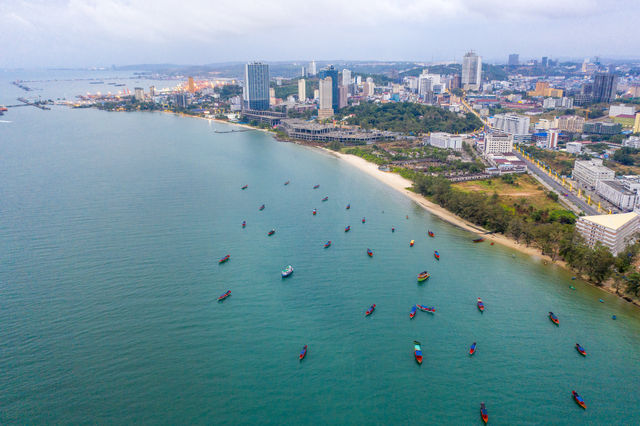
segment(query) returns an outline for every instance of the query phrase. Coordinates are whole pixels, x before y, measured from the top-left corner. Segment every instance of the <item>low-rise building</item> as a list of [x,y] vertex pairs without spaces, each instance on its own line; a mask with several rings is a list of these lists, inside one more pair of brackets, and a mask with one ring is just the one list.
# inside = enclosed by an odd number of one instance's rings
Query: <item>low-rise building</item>
[[583,127],[585,123],[585,118],[578,116],[562,116],[558,117],[555,117],[553,121],[553,127],[561,130],[574,133],[578,133],[583,131]]
[[462,150],[462,136],[449,134],[444,132],[438,132],[434,133],[431,133],[429,137],[429,144],[436,147],[446,149],[452,149],[458,151]]
[[599,242],[610,250],[615,255],[624,250],[629,244],[634,243],[640,222],[640,215],[634,211],[629,213],[588,216],[580,217],[576,223],[576,229],[583,237],[588,246],[593,247]]
[[618,105],[611,105],[609,109],[609,117],[615,117],[621,115],[634,115],[635,113],[635,107],[636,106],[632,105],[616,104]]
[[623,183],[616,180],[599,180],[596,185],[596,193],[623,211],[632,211],[636,204],[636,200],[637,196],[636,192],[630,190],[625,187]]
[[638,136],[630,136],[630,137],[623,141],[622,144],[624,147],[628,147],[636,149],[640,149],[640,137]]
[[568,142],[566,145],[566,150],[568,153],[577,154],[581,153],[582,147],[582,143],[578,142]]
[[525,162],[520,159],[516,156],[511,154],[489,154],[485,157],[489,163],[497,170],[499,174],[514,173],[527,173],[527,166]]
[[593,134],[614,135],[620,133],[622,129],[622,125],[619,123],[595,122],[591,123],[585,123],[583,127],[583,132]]
[[614,179],[615,175],[614,171],[604,166],[601,159],[592,159],[590,160],[576,160],[574,165],[573,174],[572,172],[573,178],[583,185],[594,190],[599,180],[610,180]]

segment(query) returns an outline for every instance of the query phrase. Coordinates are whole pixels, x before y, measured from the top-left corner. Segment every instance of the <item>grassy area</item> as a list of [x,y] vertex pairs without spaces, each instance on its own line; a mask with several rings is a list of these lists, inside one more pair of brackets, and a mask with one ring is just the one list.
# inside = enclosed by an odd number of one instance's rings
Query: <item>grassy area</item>
[[495,193],[498,195],[499,202],[502,206],[511,211],[533,208],[542,211],[548,211],[550,215],[554,212],[567,210],[555,199],[555,194],[551,194],[540,185],[534,178],[527,174],[524,175],[512,175],[514,179],[512,183],[501,178],[496,178],[484,180],[463,182],[452,184],[452,188],[467,193],[476,193],[491,196]]

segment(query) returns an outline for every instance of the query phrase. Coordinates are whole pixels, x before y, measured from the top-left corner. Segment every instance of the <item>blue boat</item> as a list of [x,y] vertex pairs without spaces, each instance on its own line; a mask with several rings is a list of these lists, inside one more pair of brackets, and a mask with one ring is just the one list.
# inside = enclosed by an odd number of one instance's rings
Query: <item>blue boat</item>
[[329,242],[325,243],[324,248],[329,248],[331,246],[332,242],[331,241],[327,241]]
[[344,233],[345,232],[349,232],[351,227],[349,226],[345,227]]
[[414,304],[410,311],[410,315],[409,313],[411,319],[414,318],[415,315],[417,310],[417,306],[415,305]]
[[474,355],[474,354],[476,350],[476,342],[472,342],[474,343],[470,346],[469,354],[470,356]]

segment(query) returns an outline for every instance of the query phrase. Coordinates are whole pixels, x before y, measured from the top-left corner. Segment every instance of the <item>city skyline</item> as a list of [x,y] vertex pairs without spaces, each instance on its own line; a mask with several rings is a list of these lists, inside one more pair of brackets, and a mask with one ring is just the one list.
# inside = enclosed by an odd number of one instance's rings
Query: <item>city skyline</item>
[[[165,0],[155,1],[152,9],[147,3],[116,0],[97,2],[87,0],[28,1],[0,2],[0,42],[5,47],[0,62],[1,68],[69,66],[73,67],[157,63],[196,64],[246,61],[252,58],[271,61],[343,58],[352,60],[409,61],[461,61],[465,52],[473,49],[487,62],[506,62],[510,53],[519,53],[521,60],[531,57],[578,58],[597,56],[608,58],[636,59],[639,55],[629,49],[639,5],[629,0],[618,0],[604,5],[595,1],[561,0],[535,2],[486,0],[368,2],[359,0],[338,6],[338,1],[330,0],[325,9],[332,13],[319,14],[315,7],[288,0],[265,3],[192,0],[183,2],[177,12],[173,3]],[[408,41],[429,40],[420,50]],[[315,35],[320,28],[324,31],[322,38]],[[593,36],[593,28],[598,28],[598,37]]]

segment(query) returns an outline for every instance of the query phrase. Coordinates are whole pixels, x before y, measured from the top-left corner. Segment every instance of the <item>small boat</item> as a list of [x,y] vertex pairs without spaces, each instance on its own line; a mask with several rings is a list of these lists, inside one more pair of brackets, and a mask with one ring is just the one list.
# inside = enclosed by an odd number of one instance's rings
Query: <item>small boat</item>
[[616,315],[612,315],[612,320],[616,320],[617,319]]
[[423,360],[423,355],[421,350],[421,346],[420,342],[416,341],[414,341],[414,355],[416,360],[418,364],[421,364]]
[[259,207],[259,211],[261,211],[265,209],[265,205],[264,204]]
[[571,285],[568,287],[572,290],[576,290],[577,289],[573,286]]
[[392,233],[396,232],[395,231],[395,229],[393,226],[391,229]]
[[429,307],[422,305],[416,305],[418,309],[422,310],[420,311],[431,313],[435,313],[435,307]]
[[372,314],[375,309],[376,305],[374,304],[365,312],[365,316],[368,316]]
[[603,299],[599,299],[599,300],[600,303],[604,303],[604,300]]
[[559,320],[557,316],[552,312],[549,312],[549,317],[551,321],[555,324],[559,326]]
[[438,251],[434,251],[434,257],[438,260],[440,259],[440,255]]
[[317,209],[313,209],[312,214],[315,215],[317,214]]
[[584,400],[576,391],[572,391],[572,396],[576,403],[584,409],[586,409],[586,404]]
[[289,185],[290,181],[286,181],[284,184],[285,186],[288,185]]
[[273,236],[271,235],[275,234],[275,230],[273,229],[269,231],[267,235],[269,236]]
[[246,221],[243,221],[242,223],[242,227],[245,228],[246,226]]
[[217,300],[219,301],[223,301],[224,300],[230,296],[231,296],[231,291],[229,290],[223,294],[220,296],[219,296]]
[[328,196],[326,196],[320,201],[324,202],[328,200]]
[[240,188],[243,190],[244,190],[248,188],[248,185],[245,185]]
[[587,354],[584,348],[578,343],[575,344],[576,349],[582,356],[586,356]]
[[571,280],[576,280],[576,278],[577,277],[573,276],[572,275]]
[[479,310],[479,311],[483,312],[485,308],[482,300],[478,296],[477,301],[477,306]]
[[362,223],[364,224],[366,221],[365,217],[362,218]]
[[349,210],[350,208],[350,204],[347,204],[346,209]]
[[299,359],[300,361],[304,359],[307,353],[308,346],[306,345],[305,344],[303,348],[299,355]]
[[474,355],[474,354],[476,350],[476,342],[473,342],[471,346],[470,345],[469,354],[470,356]]
[[320,185],[318,184],[317,184],[313,186],[313,189],[318,189]]
[[481,403],[480,410],[481,417],[483,422],[486,424],[488,423],[488,413],[486,408],[485,403]]
[[324,248],[329,248],[331,246],[332,242],[330,241],[328,241],[328,242],[324,244]]
[[230,255],[228,253],[227,255],[220,259],[219,260],[219,264],[225,263],[226,262],[230,259]]
[[479,243],[484,241],[484,238],[478,238],[471,240],[475,243]]
[[281,272],[282,277],[285,278],[291,275],[294,271],[292,266],[290,265],[289,265],[285,267]]
[[409,244],[411,248],[412,246],[413,248],[413,246],[415,242],[414,240],[411,240]]
[[493,246],[494,244],[494,242],[491,242],[490,245]]
[[430,277],[430,274],[426,271],[422,271],[424,272],[419,273],[417,277],[418,281],[421,282],[422,282],[426,280]]
[[411,309],[409,315],[411,319],[414,318],[415,315],[417,310],[417,306],[415,304]]
[[430,237],[434,237],[435,235],[432,231],[428,230],[428,236]]
[[367,250],[367,254],[370,258],[371,256],[372,258],[373,254],[372,250],[368,248]]
[[351,227],[350,226],[346,226],[344,230],[344,232],[349,232]]

